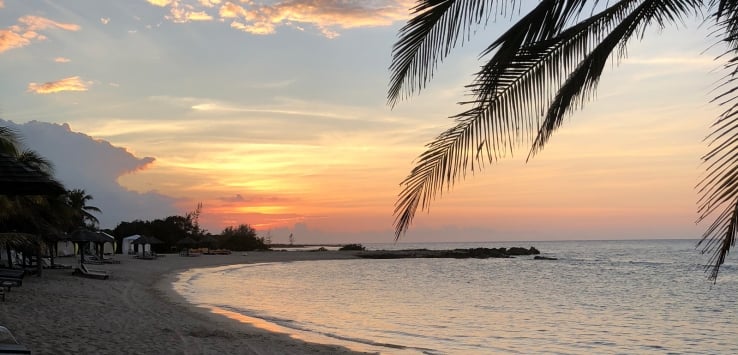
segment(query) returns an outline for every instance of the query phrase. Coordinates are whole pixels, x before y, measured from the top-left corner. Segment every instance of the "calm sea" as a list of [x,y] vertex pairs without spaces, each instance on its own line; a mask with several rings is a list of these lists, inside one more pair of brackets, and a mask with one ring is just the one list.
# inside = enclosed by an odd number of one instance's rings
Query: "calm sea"
[[535,246],[546,255],[557,257],[556,261],[534,260],[530,256],[511,259],[462,259],[338,260],[246,265],[191,270],[180,275],[174,287],[189,301],[212,310],[312,341],[345,345],[354,349],[392,354],[490,354],[501,353],[598,354],[613,353],[636,354],[738,354],[738,271],[735,254],[731,255],[716,284],[709,281],[703,267],[708,258],[695,250],[695,241],[677,240],[655,241],[595,241],[393,245],[367,245],[373,249],[410,248],[447,249],[459,247]]

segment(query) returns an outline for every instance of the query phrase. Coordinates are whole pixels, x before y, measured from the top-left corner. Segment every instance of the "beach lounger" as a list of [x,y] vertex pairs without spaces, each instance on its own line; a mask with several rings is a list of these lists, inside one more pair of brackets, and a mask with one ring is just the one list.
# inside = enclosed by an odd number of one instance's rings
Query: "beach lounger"
[[0,277],[7,277],[18,278],[22,279],[25,275],[25,271],[21,269],[0,269]]
[[80,267],[74,270],[74,274],[84,277],[99,279],[109,279],[110,273],[106,271],[102,270],[98,270],[88,269],[85,264],[81,264]]
[[0,269],[0,285],[1,285],[9,290],[9,287],[14,286],[18,287],[22,286],[22,280],[25,274],[25,270],[7,269]]
[[24,346],[18,343],[18,342],[12,334],[6,327],[0,326],[0,354],[31,354],[30,350]]

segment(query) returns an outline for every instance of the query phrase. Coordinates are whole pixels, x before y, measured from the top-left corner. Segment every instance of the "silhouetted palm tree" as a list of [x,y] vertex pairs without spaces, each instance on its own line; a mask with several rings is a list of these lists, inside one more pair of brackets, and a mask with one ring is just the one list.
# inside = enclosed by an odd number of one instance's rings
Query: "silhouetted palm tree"
[[[492,163],[521,144],[529,145],[528,159],[540,151],[566,115],[579,108],[592,96],[606,63],[612,58],[621,59],[631,38],[642,36],[647,28],[681,24],[688,16],[703,16],[715,24],[714,35],[728,47],[725,54],[727,74],[721,87],[724,92],[714,100],[728,108],[716,121],[709,138],[712,148],[703,158],[707,166],[707,175],[699,184],[699,221],[714,216],[714,221],[706,230],[700,243],[705,253],[711,253],[711,278],[715,278],[738,233],[738,113],[736,77],[738,70],[738,0],[629,0],[609,1],[587,0],[541,0],[481,53],[483,64],[468,88],[471,100],[461,103],[463,110],[454,117],[456,125],[438,136],[420,156],[416,166],[405,180],[395,208],[396,239],[407,230],[418,208],[425,209],[441,190],[464,178],[465,174]],[[424,88],[434,73],[437,63],[474,31],[476,26],[487,22],[491,16],[516,14],[522,3],[530,4],[534,2],[507,0],[419,0],[412,10],[414,17],[400,30],[399,39],[394,45],[388,101],[390,106]]]
[[100,213],[101,211],[98,207],[86,205],[89,201],[94,200],[92,196],[88,194],[82,189],[74,189],[68,191],[67,196],[68,205],[71,207],[71,211],[75,224],[74,228],[81,227],[90,227],[94,228],[100,221],[90,212],[95,212]]
[[14,156],[18,154],[19,141],[18,137],[14,131],[6,127],[0,126],[0,153],[8,154]]
[[[21,171],[41,180],[5,181],[11,185],[2,190],[10,195],[0,195],[0,233],[0,242],[6,249],[10,268],[10,249],[23,250],[26,256],[30,251],[40,256],[40,244],[42,239],[37,236],[56,232],[58,226],[66,223],[69,219],[59,215],[59,211],[56,210],[54,202],[60,200],[59,196],[35,194],[40,192],[63,191],[63,186],[53,179],[53,167],[50,161],[33,151],[29,150],[22,150],[19,137],[11,130],[5,127],[0,127],[0,152],[3,156],[4,168],[10,170],[11,177],[14,171]],[[36,181],[43,185],[35,185],[29,186],[30,181]],[[16,184],[26,184],[24,189]],[[15,166],[22,167],[15,170]]]

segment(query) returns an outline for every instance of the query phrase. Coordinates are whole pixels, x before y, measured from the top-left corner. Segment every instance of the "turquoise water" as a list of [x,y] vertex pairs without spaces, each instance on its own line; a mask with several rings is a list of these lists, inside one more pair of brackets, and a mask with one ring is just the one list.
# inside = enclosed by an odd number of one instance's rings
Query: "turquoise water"
[[[446,244],[424,245],[420,247],[443,249],[458,247],[535,246],[545,254],[559,258],[554,261],[532,260],[531,256],[512,259],[461,259],[337,260],[248,265],[192,270],[181,274],[174,288],[193,304],[267,321],[263,324],[305,339],[350,346],[355,349],[394,354],[450,354],[539,353],[562,354],[645,353],[738,354],[738,269],[735,256],[730,257],[716,285],[708,281],[702,264],[708,259],[694,249],[694,241],[614,241]],[[387,250],[388,245],[369,246]],[[399,248],[417,247],[402,244]]]

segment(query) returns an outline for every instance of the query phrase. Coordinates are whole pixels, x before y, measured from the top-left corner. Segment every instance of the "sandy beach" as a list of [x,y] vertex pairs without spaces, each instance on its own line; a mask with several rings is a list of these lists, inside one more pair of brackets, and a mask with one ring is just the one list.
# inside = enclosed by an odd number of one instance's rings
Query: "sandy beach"
[[[109,280],[90,279],[72,275],[72,269],[44,269],[41,277],[31,275],[24,278],[22,287],[14,288],[6,296],[5,302],[0,302],[0,324],[10,329],[20,343],[31,349],[33,354],[309,354],[354,354],[346,348],[304,342],[282,334],[271,332],[217,315],[189,304],[171,289],[171,282],[178,272],[192,268],[237,264],[354,258],[352,252],[323,252],[262,252],[236,253],[229,255],[204,255],[196,257],[184,257],[169,255],[153,260],[140,260],[129,256],[115,255],[120,264],[89,265],[95,268],[109,271],[113,274]],[[75,258],[59,258],[57,263],[74,264]]]

